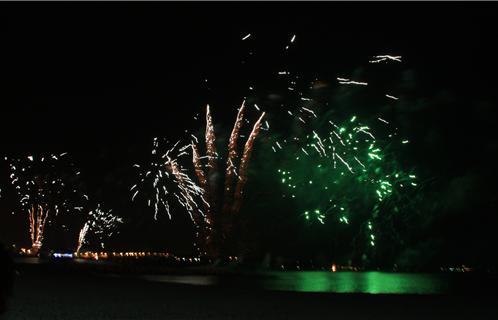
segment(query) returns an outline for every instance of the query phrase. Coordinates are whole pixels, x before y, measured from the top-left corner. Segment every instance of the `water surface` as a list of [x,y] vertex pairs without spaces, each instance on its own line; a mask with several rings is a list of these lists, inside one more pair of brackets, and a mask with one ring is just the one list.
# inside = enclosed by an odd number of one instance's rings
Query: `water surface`
[[404,273],[370,272],[335,272],[337,273],[318,271],[306,271],[302,272],[284,272],[273,274],[275,276],[264,281],[264,286],[269,289],[278,290],[308,292],[360,293],[383,294],[437,294],[444,293],[450,290],[451,281],[443,275],[433,274]]
[[419,273],[396,273],[372,271],[368,272],[341,272],[311,271],[269,272],[256,275],[227,275],[213,276],[197,275],[193,276],[177,275],[148,275],[141,278],[151,281],[159,282],[178,283],[203,286],[232,286],[281,291],[306,292],[353,293],[384,294],[450,294],[455,293],[490,292],[494,291],[496,287],[496,279],[484,278],[469,274]]

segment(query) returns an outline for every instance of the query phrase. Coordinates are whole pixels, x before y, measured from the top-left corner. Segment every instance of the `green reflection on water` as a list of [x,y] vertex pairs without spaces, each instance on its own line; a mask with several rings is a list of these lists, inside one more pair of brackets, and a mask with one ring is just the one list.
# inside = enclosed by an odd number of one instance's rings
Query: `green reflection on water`
[[269,289],[278,290],[285,290],[307,292],[326,292],[349,293],[393,294],[433,294],[444,293],[448,288],[448,284],[445,279],[437,275],[429,274],[394,273],[380,272],[337,272],[337,273],[318,271],[309,271],[305,272],[292,272],[274,273],[272,278],[263,285]]

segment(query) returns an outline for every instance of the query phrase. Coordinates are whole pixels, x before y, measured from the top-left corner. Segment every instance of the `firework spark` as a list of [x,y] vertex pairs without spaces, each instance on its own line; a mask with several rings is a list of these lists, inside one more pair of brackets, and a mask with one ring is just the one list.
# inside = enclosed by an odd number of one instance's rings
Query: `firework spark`
[[87,219],[80,231],[78,241],[76,252],[78,255],[83,245],[88,244],[87,236],[91,234],[96,237],[100,244],[101,248],[104,248],[104,239],[112,236],[116,229],[119,224],[123,223],[123,219],[119,217],[112,214],[112,210],[103,210],[99,204],[96,208],[88,213]]
[[365,82],[360,82],[351,80],[346,78],[337,78],[340,84],[353,85],[359,85],[366,86],[369,84]]
[[201,210],[198,208],[195,197],[197,196],[202,197],[203,189],[196,185],[184,171],[179,165],[177,160],[169,157],[168,156],[165,165],[166,169],[173,175],[173,179],[180,192],[175,194],[180,204],[186,208],[189,213],[191,218],[195,223],[199,223],[200,219],[203,214]]
[[[169,218],[173,218],[170,211],[170,198],[175,199],[177,203],[184,207],[192,219],[198,219],[198,215],[203,215],[196,203],[200,198],[203,202],[204,189],[191,180],[189,176],[184,172],[188,171],[180,165],[179,158],[189,154],[185,151],[191,146],[190,144],[177,149],[180,140],[171,148],[166,151],[161,157],[158,152],[159,142],[156,137],[153,142],[153,148],[152,152],[153,158],[149,165],[139,173],[139,181],[129,189],[133,192],[132,201],[141,194],[145,196],[148,207],[154,206],[154,219],[156,219],[161,208],[165,210]],[[134,165],[137,169],[142,169],[140,165]],[[193,143],[191,148],[195,148]],[[196,153],[193,152],[195,158]]]
[[206,177],[203,170],[201,161],[199,156],[199,152],[197,147],[192,140],[191,146],[192,148],[192,160],[194,167],[196,175],[199,181],[199,185],[202,190],[204,190],[204,199],[207,201],[204,201],[204,211],[206,218],[206,223],[210,225],[212,220],[211,213],[209,205],[209,198],[208,185]]
[[386,62],[386,63],[390,61],[398,62],[402,62],[401,58],[402,58],[401,56],[383,55],[376,55],[378,56],[374,56],[372,60],[368,61],[371,63],[375,63]]

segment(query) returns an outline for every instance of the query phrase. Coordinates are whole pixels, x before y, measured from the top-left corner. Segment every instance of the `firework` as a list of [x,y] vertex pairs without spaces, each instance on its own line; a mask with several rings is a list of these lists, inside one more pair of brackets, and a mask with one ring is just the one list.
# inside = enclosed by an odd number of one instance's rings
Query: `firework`
[[169,172],[173,175],[173,179],[175,183],[180,191],[176,196],[180,204],[185,207],[190,214],[192,219],[195,223],[199,223],[202,215],[202,211],[198,207],[195,196],[202,198],[202,194],[203,190],[193,182],[190,178],[179,165],[176,159],[173,159],[167,156],[167,161],[165,162],[165,166],[168,172]]
[[85,195],[82,195],[77,182],[79,174],[72,163],[65,162],[67,153],[60,154],[50,154],[46,156],[30,156],[18,159],[5,159],[9,162],[11,183],[19,199],[21,211],[28,213],[30,234],[33,252],[36,254],[42,246],[43,236],[46,224],[50,224],[52,219],[56,218],[60,212],[68,213],[81,211]]
[[[223,191],[224,195],[223,202],[220,209],[215,199],[217,190],[216,180],[218,155],[216,153],[214,128],[209,106],[206,109],[206,128],[205,132],[206,150],[206,157],[200,157],[197,147],[192,140],[193,166],[200,186],[204,191],[206,203],[205,206],[206,214],[202,223],[198,223],[197,241],[200,247],[203,247],[205,253],[210,250],[213,255],[220,248],[207,248],[213,244],[215,234],[222,239],[226,239],[228,235],[224,234],[230,231],[233,223],[232,213],[236,212],[240,209],[243,192],[243,187],[247,180],[247,169],[254,142],[260,130],[265,113],[263,113],[255,124],[251,133],[245,145],[242,158],[239,167],[239,174],[237,174],[237,163],[238,151],[237,144],[244,118],[245,106],[244,101],[238,111],[232,131],[229,139],[226,163],[224,185]],[[202,161],[203,158],[207,158],[207,163],[208,173],[204,172]],[[235,182],[235,177],[239,179]]]
[[[386,215],[393,211],[398,212],[412,190],[417,186],[415,174],[401,169],[393,151],[395,147],[401,147],[404,140],[397,139],[397,133],[388,134],[388,138],[374,136],[371,126],[359,122],[358,117],[354,116],[338,125],[325,116],[319,120],[316,126],[297,143],[286,146],[287,150],[285,164],[278,171],[280,181],[285,188],[285,197],[298,200],[304,220],[316,221],[324,225],[328,219],[346,225],[354,224],[368,232],[368,242],[371,247],[375,246],[375,222],[381,213]],[[387,126],[388,122],[380,118],[383,126]]]
[[199,156],[199,153],[197,148],[193,141],[191,142],[192,149],[192,159],[196,175],[199,181],[200,187],[204,192],[204,202],[203,200],[204,207],[205,223],[210,225],[212,221],[211,213],[209,203],[209,199],[208,184],[202,166]]
[[376,55],[378,56],[374,56],[372,60],[368,61],[371,63],[390,62],[392,61],[397,62],[402,62],[402,58],[401,56],[383,55]]
[[358,85],[367,86],[368,84],[369,83],[363,82],[361,82],[352,80],[345,78],[337,78],[340,84],[353,85]]
[[49,214],[49,210],[44,211],[43,207],[39,206],[35,209],[34,205],[28,212],[31,239],[32,247],[32,251],[36,254],[42,246],[43,236],[44,231],[47,218]]
[[112,236],[116,229],[119,224],[123,223],[122,218],[119,217],[112,214],[112,210],[103,210],[98,204],[97,207],[93,210],[88,213],[87,219],[80,231],[78,241],[76,253],[78,254],[83,245],[88,244],[87,236],[91,234],[99,241],[101,248],[104,248],[104,239]]
[[[131,187],[132,201],[141,194],[145,195],[149,207],[154,207],[154,218],[157,219],[157,214],[162,206],[171,220],[169,200],[174,199],[185,208],[196,228],[196,245],[206,253],[209,245],[213,244],[213,235],[220,232],[216,229],[224,224],[220,216],[222,212],[227,213],[239,211],[244,187],[247,180],[247,170],[254,142],[261,128],[265,113],[263,112],[254,126],[245,146],[240,164],[239,176],[237,172],[237,159],[238,155],[237,144],[244,118],[245,103],[243,102],[239,110],[229,139],[224,182],[224,197],[222,205],[218,205],[217,201],[218,181],[218,165],[219,157],[217,152],[214,125],[209,105],[206,108],[205,149],[206,154],[201,157],[197,144],[199,140],[193,134],[191,144],[179,147],[180,141],[162,155],[158,152],[159,146],[159,139],[154,137],[151,164],[145,168],[137,164],[133,166],[141,170],[138,183]],[[190,178],[188,169],[180,164],[181,157],[188,154],[191,149],[193,170],[198,181],[198,185]],[[234,206],[232,206],[233,190],[235,186],[235,197]],[[238,181],[233,180],[237,177]]]
[[387,94],[385,94],[386,97],[391,99],[394,100],[398,100],[398,98],[394,96]]
[[214,127],[210,110],[209,105],[207,105],[206,110],[206,130],[205,134],[206,150],[206,156],[208,160],[207,167],[208,165],[208,182],[209,190],[205,190],[210,194],[210,201],[213,207],[216,202],[216,182],[215,175],[217,171],[217,162],[218,156],[216,150],[216,140],[214,132]]
[[[244,101],[238,111],[230,137],[228,147],[228,153],[226,165],[224,191],[225,195],[223,207],[228,207],[231,202],[233,182],[234,176],[238,176],[238,180],[235,192],[236,197],[241,197],[242,193],[242,189],[247,179],[247,170],[251,153],[253,148],[254,141],[259,133],[265,113],[263,112],[253,127],[252,131],[245,145],[242,158],[240,162],[239,171],[239,175],[237,175],[236,160],[238,154],[237,149],[237,143],[240,130],[242,126],[245,106]],[[215,174],[217,169],[216,160],[218,159],[215,146],[215,138],[212,119],[210,112],[209,106],[206,107],[206,156],[208,160],[207,166],[208,168],[208,177]],[[209,185],[206,181],[205,174],[202,168],[201,157],[199,157],[198,150],[192,141],[193,159],[193,164],[201,186]],[[204,192],[213,194],[217,188],[209,186]],[[210,197],[210,207],[215,209],[214,195]]]
[[[170,211],[170,203],[171,199],[175,199],[189,214],[192,220],[198,221],[199,217],[204,215],[198,206],[199,200],[204,202],[204,189],[199,186],[188,176],[187,171],[179,162],[179,158],[188,154],[185,150],[192,146],[190,144],[177,149],[179,142],[165,152],[162,156],[158,154],[159,143],[156,137],[153,143],[153,148],[152,152],[153,158],[149,166],[139,173],[139,181],[131,187],[132,197],[132,202],[139,194],[143,194],[149,207],[154,206],[154,219],[156,219],[161,208],[163,208],[171,220],[172,217]],[[142,166],[135,164],[134,167],[142,170]]]
[[86,236],[88,232],[89,228],[89,225],[88,220],[81,229],[79,233],[78,242],[76,252],[77,256],[79,254],[80,250],[85,242],[86,240]]
[[236,167],[235,162],[238,154],[237,149],[237,141],[239,136],[239,132],[242,125],[244,110],[245,106],[244,102],[243,102],[238,112],[233,129],[232,130],[229,141],[225,176],[224,201],[224,205],[223,212],[228,212],[232,203],[232,192],[233,182],[234,176],[237,176]]

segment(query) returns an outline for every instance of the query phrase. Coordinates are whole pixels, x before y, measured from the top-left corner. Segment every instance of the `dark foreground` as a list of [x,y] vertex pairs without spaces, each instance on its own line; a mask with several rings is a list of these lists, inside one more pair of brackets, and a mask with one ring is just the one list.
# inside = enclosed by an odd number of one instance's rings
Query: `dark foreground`
[[218,286],[196,286],[148,281],[131,276],[106,275],[95,273],[76,273],[72,270],[41,268],[37,266],[25,266],[18,269],[14,291],[14,295],[10,301],[8,311],[2,319],[212,319],[308,319],[312,318],[365,319],[495,319],[498,314],[498,305],[496,297],[492,292],[471,292],[455,295],[389,295],[347,294],[271,291],[258,289],[249,285],[240,285],[240,282]]

